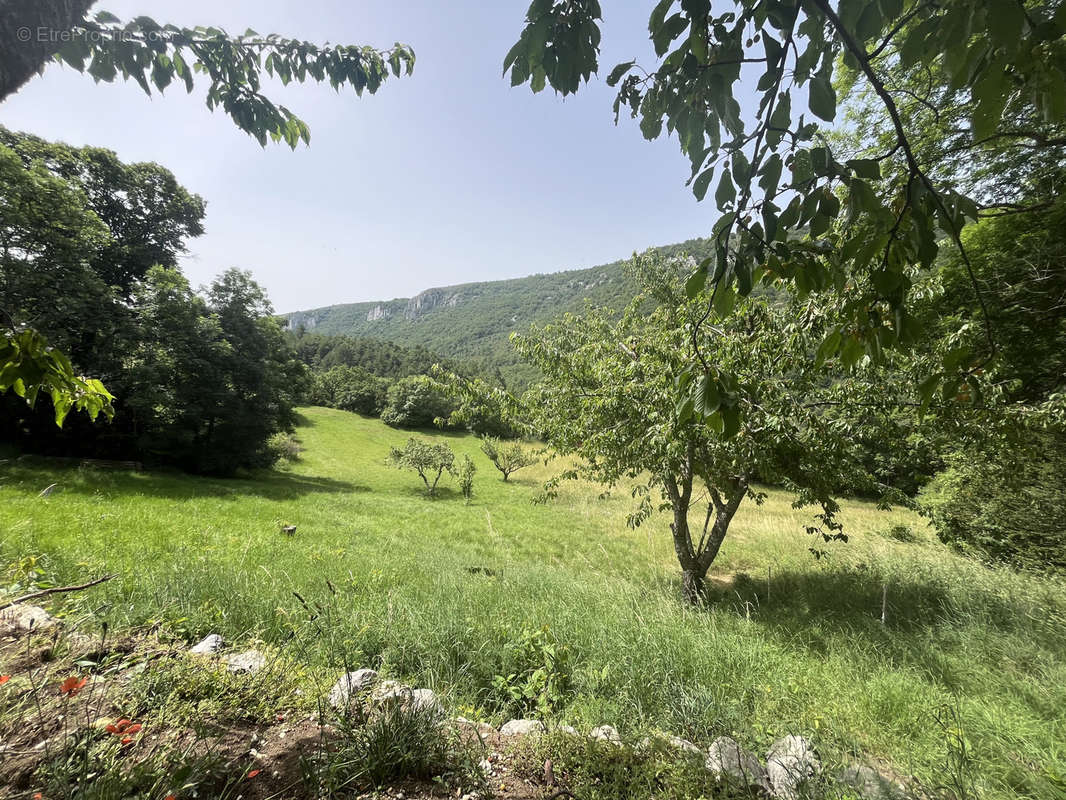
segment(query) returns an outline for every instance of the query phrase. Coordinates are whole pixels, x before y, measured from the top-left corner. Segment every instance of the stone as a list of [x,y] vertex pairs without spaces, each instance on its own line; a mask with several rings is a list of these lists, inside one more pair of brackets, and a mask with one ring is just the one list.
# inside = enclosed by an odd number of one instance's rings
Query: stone
[[57,624],[58,620],[50,615],[43,609],[37,606],[25,604],[16,604],[0,611],[0,636],[19,636],[27,633],[48,630]]
[[358,696],[367,692],[377,680],[379,674],[373,669],[364,668],[347,673],[339,678],[330,691],[328,701],[331,707],[336,708],[346,707],[351,701],[353,696]]
[[575,737],[581,736],[580,735],[579,731],[573,726],[566,724],[560,724],[553,729],[553,730],[563,734]]
[[901,800],[906,794],[906,788],[902,784],[879,772],[872,767],[864,764],[854,763],[842,771],[839,777],[840,782],[852,788],[865,800]]
[[674,735],[669,735],[666,740],[669,745],[674,749],[687,754],[702,756],[703,752],[699,747],[690,741]]
[[788,735],[774,742],[768,751],[766,768],[773,796],[782,800],[798,800],[800,795],[799,788],[806,782],[818,775],[822,768],[816,751],[811,742],[802,736]]
[[500,734],[504,736],[524,736],[544,733],[546,729],[544,723],[538,720],[528,719],[513,719],[504,724],[500,729]]
[[715,740],[708,750],[704,766],[720,780],[769,792],[770,786],[767,773],[757,756],[741,747],[733,738],[723,736]]
[[217,653],[223,647],[223,638],[218,634],[209,634],[197,644],[190,648],[189,652],[193,654],[201,655]]
[[231,655],[225,658],[227,670],[232,673],[237,674],[252,674],[263,668],[266,664],[266,657],[260,652],[256,650],[251,650]]
[[443,705],[432,690],[421,688],[415,688],[409,687],[396,681],[387,680],[381,682],[375,689],[371,698],[373,705],[380,709],[396,707],[406,710],[442,716],[444,712]]
[[590,733],[591,740],[607,743],[616,746],[622,746],[621,738],[617,730],[612,725],[602,725],[593,729]]

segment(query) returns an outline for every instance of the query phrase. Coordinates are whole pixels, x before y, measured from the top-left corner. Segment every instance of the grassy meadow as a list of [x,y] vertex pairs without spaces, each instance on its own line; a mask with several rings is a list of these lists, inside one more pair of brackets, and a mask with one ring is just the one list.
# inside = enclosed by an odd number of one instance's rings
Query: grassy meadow
[[[979,796],[989,798],[1056,797],[1066,791],[1066,596],[1064,582],[985,567],[945,549],[917,515],[848,501],[843,517],[850,542],[822,545],[803,532],[812,510],[794,510],[787,495],[771,489],[764,504],[744,503],[714,569],[713,604],[695,611],[680,604],[677,566],[663,515],[633,531],[624,523],[634,501],[624,488],[603,497],[601,487],[570,483],[548,504],[531,503],[556,465],[529,467],[504,483],[469,435],[427,434],[476,459],[475,497],[467,504],[447,478],[436,500],[426,500],[417,475],[385,466],[386,452],[409,435],[345,412],[308,408],[297,434],[305,449],[298,463],[251,479],[215,480],[170,473],[135,474],[10,461],[0,465],[0,568],[4,585],[22,583],[31,569],[60,584],[114,571],[119,577],[86,593],[57,598],[49,608],[112,629],[156,623],[190,641],[215,631],[232,640],[300,648],[299,657],[328,684],[341,668],[368,666],[439,692],[455,712],[500,722],[509,712],[493,679],[513,671],[514,642],[545,625],[569,654],[570,690],[558,698],[556,718],[580,727],[612,723],[631,741],[656,728],[705,744],[725,732],[760,751],[787,731],[811,735],[829,763],[864,758],[933,786],[951,780],[959,764]],[[282,525],[298,526],[292,538],[280,534]],[[828,552],[817,560],[807,549],[815,545]],[[879,619],[887,585],[887,622]],[[47,498],[38,494],[52,482],[59,485]]]

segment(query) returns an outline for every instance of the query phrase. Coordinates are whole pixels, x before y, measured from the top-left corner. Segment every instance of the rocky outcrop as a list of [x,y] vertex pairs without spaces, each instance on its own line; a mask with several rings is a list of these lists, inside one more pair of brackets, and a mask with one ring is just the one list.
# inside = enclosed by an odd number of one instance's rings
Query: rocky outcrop
[[358,697],[368,692],[378,678],[378,674],[375,670],[364,668],[347,673],[339,678],[330,691],[328,698],[329,705],[334,708],[340,708],[347,707],[354,697]]
[[50,629],[59,622],[53,617],[40,607],[27,604],[16,604],[0,611],[0,636],[18,636],[30,633]]
[[766,768],[773,796],[782,800],[799,800],[801,786],[818,775],[821,770],[820,760],[811,742],[802,736],[790,735],[776,741],[768,751]]
[[723,736],[715,740],[709,747],[705,764],[706,768],[723,782],[754,789],[769,793],[771,788],[767,772],[756,755],[746,750],[732,738]]

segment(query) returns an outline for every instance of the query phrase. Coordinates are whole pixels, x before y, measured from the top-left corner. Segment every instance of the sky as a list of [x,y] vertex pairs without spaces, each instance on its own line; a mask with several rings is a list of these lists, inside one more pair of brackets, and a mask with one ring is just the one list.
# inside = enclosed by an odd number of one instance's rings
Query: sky
[[200,89],[189,95],[177,85],[149,99],[135,83],[99,84],[67,67],[54,64],[0,106],[0,124],[54,140],[112,148],[124,161],[155,161],[170,169],[184,186],[207,200],[206,234],[192,241],[182,267],[194,285],[203,285],[229,266],[248,269],[266,289],[279,313],[347,302],[407,297],[431,287],[593,266],[629,256],[633,251],[708,234],[716,217],[713,202],[698,203],[685,185],[689,167],[674,138],[647,142],[627,115],[615,127],[606,75],[614,64],[634,58],[654,64],[646,27],[649,2],[606,2],[600,73],[583,91],[564,100],[549,89],[537,95],[502,78],[502,59],[520,32],[528,0],[213,0],[102,0],[96,5],[125,19],[142,14],[179,25],[214,25],[238,34],[247,28],[313,41],[388,47],[397,40],[413,46],[418,58],[413,76],[389,81],[374,96],[334,91],[327,85],[267,85],[266,95],[297,113],[311,127],[311,146],[259,145],[220,111],[208,112]]

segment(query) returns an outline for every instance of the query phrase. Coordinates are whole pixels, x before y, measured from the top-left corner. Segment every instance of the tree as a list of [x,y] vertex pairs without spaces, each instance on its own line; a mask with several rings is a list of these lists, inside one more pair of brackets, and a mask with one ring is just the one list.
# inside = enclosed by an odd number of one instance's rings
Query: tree
[[[691,292],[709,283],[708,304],[731,305],[734,292],[746,297],[760,280],[787,281],[803,296],[833,289],[840,295],[841,324],[823,332],[822,353],[850,368],[863,356],[881,360],[888,348],[909,346],[921,332],[913,316],[912,269],[931,267],[943,241],[953,243],[964,263],[968,262],[960,231],[990,201],[951,168],[939,171],[935,157],[943,149],[920,147],[919,125],[900,108],[914,90],[894,80],[902,73],[920,74],[929,88],[917,98],[933,115],[960,122],[953,147],[973,164],[987,165],[998,142],[1022,143],[1041,164],[1066,152],[1066,137],[1050,133],[1066,121],[1066,7],[1059,3],[980,1],[746,0],[713,7],[709,0],[659,0],[650,12],[649,29],[659,63],[650,71],[630,61],[616,66],[606,80],[618,89],[614,115],[628,109],[648,140],[673,132],[691,163],[690,185],[701,201],[712,185],[720,216],[712,231],[717,255],[700,263],[690,279]],[[528,83],[535,93],[549,85],[566,96],[598,70],[600,4],[597,0],[534,0],[520,37],[503,61],[513,86]],[[885,122],[883,148],[853,159],[835,150],[822,128],[837,118],[838,90],[871,96],[880,112],[865,121]],[[974,394],[983,366],[999,346],[993,331],[986,326],[981,348],[965,356],[950,352],[921,385],[925,402],[947,386]],[[742,108],[737,87],[755,85],[758,101]]]
[[[0,0],[0,103],[52,61],[61,61],[98,81],[133,80],[150,96],[153,87],[161,93],[177,79],[191,92],[199,74],[209,79],[206,103],[210,110],[221,106],[237,126],[265,145],[268,137],[275,142],[285,141],[290,147],[311,141],[309,127],[285,106],[275,104],[260,91],[263,73],[284,82],[329,81],[335,90],[347,85],[361,96],[364,90],[374,94],[390,75],[412,74],[415,59],[412,49],[398,43],[388,50],[348,45],[322,46],[272,35],[263,37],[251,30],[236,38],[217,28],[178,28],[142,16],[124,25],[113,15],[102,11],[88,18],[95,0]],[[94,410],[108,410],[111,397],[100,381],[67,377],[69,359],[54,348],[38,347],[35,359],[9,358],[13,353],[27,353],[25,341],[18,345],[10,332],[0,350],[0,394],[12,387],[34,399],[43,386],[61,407]],[[115,268],[121,281],[131,259],[143,275],[151,263],[167,264],[168,247],[172,254],[175,236],[194,235],[203,211],[186,221],[184,230],[165,230],[155,218],[130,213],[144,198],[129,196],[129,207],[119,209],[118,215],[139,226],[144,239],[133,252],[118,249],[103,254],[102,264]],[[152,200],[185,200],[173,191],[176,183],[158,185]],[[35,366],[47,365],[49,384],[34,383],[42,374]],[[55,415],[57,424],[62,424],[65,413]],[[98,208],[107,223],[115,222]],[[165,216],[175,218],[173,207]],[[127,276],[123,287],[130,292]]]
[[501,473],[505,483],[509,480],[509,475],[518,470],[535,463],[536,459],[534,455],[528,452],[522,447],[521,443],[516,441],[504,444],[499,438],[486,436],[482,439],[481,450]]
[[425,483],[427,497],[435,498],[437,485],[444,471],[452,472],[455,458],[453,451],[446,444],[437,444],[411,437],[407,442],[403,449],[391,448],[387,461],[396,468],[414,470]]
[[[586,477],[611,486],[626,478],[638,482],[634,492],[641,502],[629,521],[639,525],[659,506],[653,495],[659,493],[671,515],[670,531],[683,576],[684,596],[692,603],[703,597],[705,576],[718,554],[736,512],[746,497],[758,503],[763,497],[754,484],[755,476],[795,491],[797,505],[818,503],[822,510],[808,530],[829,539],[842,538],[833,490],[864,472],[848,445],[854,429],[842,411],[859,395],[852,379],[835,379],[815,353],[818,329],[802,321],[805,309],[776,307],[764,299],[742,299],[735,310],[701,325],[708,298],[701,289],[691,301],[684,294],[677,264],[646,256],[633,265],[645,289],[621,315],[593,307],[513,339],[518,350],[542,371],[546,379],[531,391],[523,403],[531,423],[557,452],[578,456],[581,464],[560,478]],[[701,527],[692,528],[690,513],[704,499],[707,504]],[[691,379],[697,364],[705,377]],[[835,417],[824,414],[826,407],[837,409]]]
[[407,428],[429,428],[439,419],[448,420],[454,407],[454,403],[443,386],[428,376],[418,375],[398,380],[389,388],[386,405],[381,414],[381,420],[392,427]]
[[314,404],[372,416],[380,415],[385,406],[389,383],[386,379],[380,378],[359,367],[335,366],[313,376],[310,397],[310,401]]

